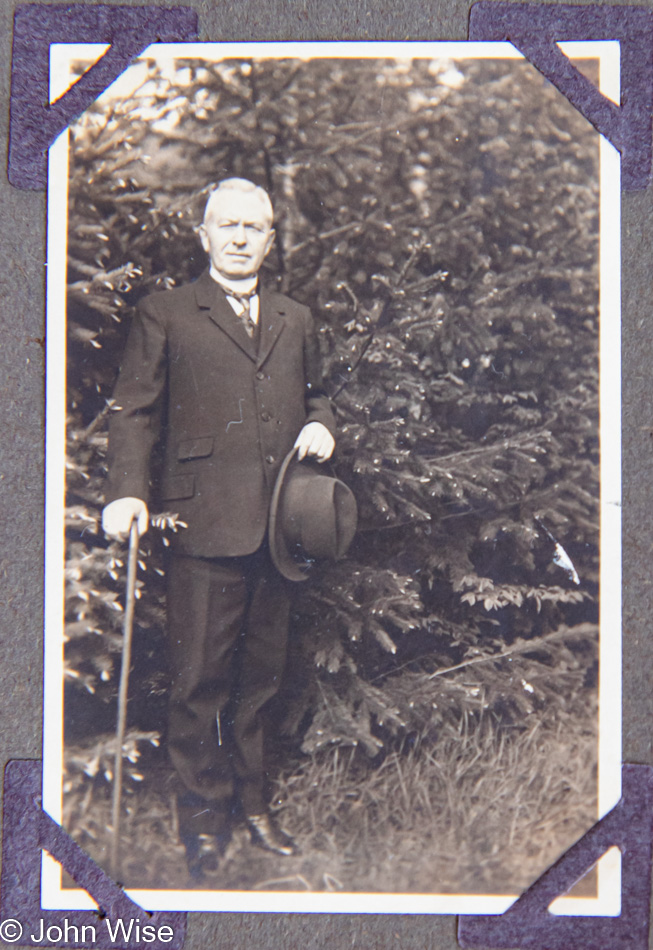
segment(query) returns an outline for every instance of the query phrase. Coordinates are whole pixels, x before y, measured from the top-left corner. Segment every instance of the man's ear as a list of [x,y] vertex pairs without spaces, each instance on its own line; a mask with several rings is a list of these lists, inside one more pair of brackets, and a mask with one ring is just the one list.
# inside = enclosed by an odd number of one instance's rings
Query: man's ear
[[268,256],[267,255],[273,246],[276,237],[276,233],[274,229],[271,229],[267,241],[266,248],[264,256]]
[[208,236],[204,222],[198,227],[198,232],[202,246],[205,252],[209,254],[209,243]]

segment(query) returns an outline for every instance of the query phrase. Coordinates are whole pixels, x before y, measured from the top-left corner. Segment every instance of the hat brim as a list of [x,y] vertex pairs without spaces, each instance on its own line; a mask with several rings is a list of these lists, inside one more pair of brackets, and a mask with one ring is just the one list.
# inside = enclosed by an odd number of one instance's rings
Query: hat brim
[[284,534],[279,523],[281,495],[288,470],[297,452],[297,448],[293,447],[284,460],[279,470],[274,488],[270,506],[269,525],[268,533],[270,554],[273,562],[278,571],[288,580],[299,582],[307,580],[310,572],[310,563],[303,566],[295,559],[285,543]]

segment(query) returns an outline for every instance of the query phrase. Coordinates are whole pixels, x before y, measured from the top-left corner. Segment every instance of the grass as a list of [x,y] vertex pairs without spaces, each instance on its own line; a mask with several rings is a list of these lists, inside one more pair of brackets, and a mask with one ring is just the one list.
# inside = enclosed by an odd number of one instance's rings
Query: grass
[[280,783],[281,813],[292,817],[292,829],[310,860],[302,872],[314,889],[320,889],[320,878],[327,874],[341,882],[346,891],[448,893],[509,893],[525,889],[596,820],[595,785],[595,741],[591,733],[568,734],[536,724],[531,729],[498,733],[488,728],[461,731],[460,737],[391,753],[375,771],[363,768],[359,757],[335,752],[328,758],[316,759],[299,772],[287,774]]
[[[275,889],[322,891],[444,893],[512,893],[524,890],[596,821],[596,716],[590,710],[583,719],[527,717],[525,724],[511,728],[486,720],[461,719],[459,734],[422,739],[389,752],[380,764],[372,764],[359,749],[334,748],[298,760],[279,777],[273,805],[281,824],[296,838],[302,852],[294,858],[279,858],[252,847],[244,828],[237,826],[221,867],[204,885],[213,889]],[[143,781],[126,793],[123,825],[123,884],[145,888],[183,888],[191,886],[177,832],[174,797],[165,791],[166,781]],[[96,778],[92,793],[80,786],[66,797],[66,824],[75,838],[101,864],[106,865],[109,845],[110,786]]]

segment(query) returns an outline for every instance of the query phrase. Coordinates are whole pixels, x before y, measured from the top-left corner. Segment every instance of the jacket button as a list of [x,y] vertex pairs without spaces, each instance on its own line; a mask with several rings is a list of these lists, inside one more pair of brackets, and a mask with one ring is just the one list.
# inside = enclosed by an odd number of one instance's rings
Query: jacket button
[[265,377],[265,375],[263,371],[258,371],[256,374],[256,378],[259,380],[263,380]]
[[268,412],[264,411],[261,413],[261,417],[262,421],[267,422],[270,420],[270,415]]
[[272,464],[275,462],[275,458],[273,455],[270,455],[266,456],[266,462],[270,464]]

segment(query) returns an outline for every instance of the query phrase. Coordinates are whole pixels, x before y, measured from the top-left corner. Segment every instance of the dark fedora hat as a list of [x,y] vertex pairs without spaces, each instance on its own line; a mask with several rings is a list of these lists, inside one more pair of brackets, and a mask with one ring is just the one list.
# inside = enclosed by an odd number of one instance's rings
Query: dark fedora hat
[[281,574],[289,580],[300,581],[307,579],[311,567],[317,559],[338,559],[344,556],[352,541],[357,525],[357,506],[352,492],[342,481],[326,473],[318,463],[307,460],[299,462],[294,448],[284,459],[275,484],[270,508],[269,525],[269,541],[272,560]]

